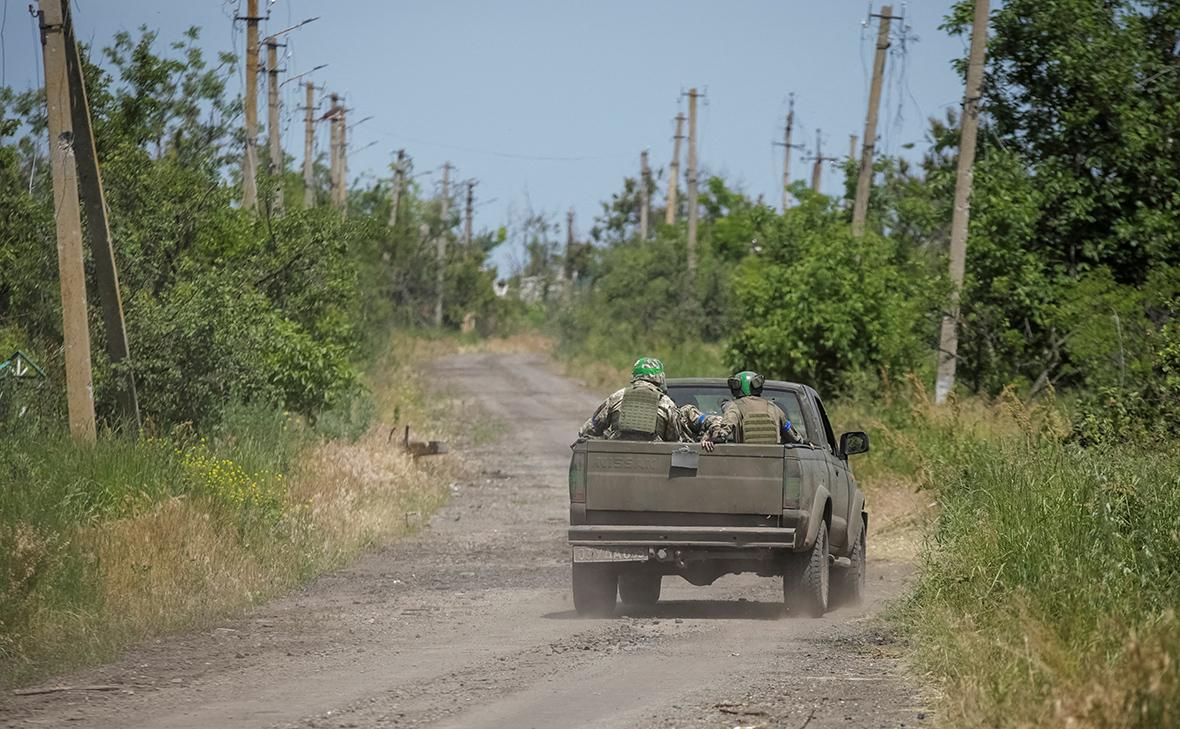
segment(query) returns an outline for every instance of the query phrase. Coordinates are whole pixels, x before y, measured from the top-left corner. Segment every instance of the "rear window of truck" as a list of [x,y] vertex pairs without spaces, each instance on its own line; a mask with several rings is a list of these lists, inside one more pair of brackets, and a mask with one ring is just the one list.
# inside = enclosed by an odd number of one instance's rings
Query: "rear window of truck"
[[[694,403],[702,412],[720,414],[724,403],[733,399],[727,387],[713,386],[669,386],[668,393],[678,406]],[[805,440],[809,440],[806,424],[799,399],[796,393],[785,390],[773,390],[767,387],[763,392],[763,397],[774,402],[783,409],[794,428]]]

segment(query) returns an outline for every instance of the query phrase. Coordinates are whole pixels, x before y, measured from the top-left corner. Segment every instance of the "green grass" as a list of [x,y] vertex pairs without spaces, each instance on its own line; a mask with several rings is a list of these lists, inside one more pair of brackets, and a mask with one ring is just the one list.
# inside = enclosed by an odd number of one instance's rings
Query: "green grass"
[[935,678],[941,690],[945,726],[1014,727],[1159,727],[1180,725],[1180,544],[1180,449],[1173,444],[1146,443],[1087,449],[1063,444],[1063,420],[1053,404],[1029,410],[1010,396],[988,405],[975,402],[934,409],[920,396],[875,404],[875,433],[884,448],[875,467],[910,473],[916,483],[932,491],[942,510],[932,529],[916,591],[899,614],[903,625],[913,635],[918,667]]

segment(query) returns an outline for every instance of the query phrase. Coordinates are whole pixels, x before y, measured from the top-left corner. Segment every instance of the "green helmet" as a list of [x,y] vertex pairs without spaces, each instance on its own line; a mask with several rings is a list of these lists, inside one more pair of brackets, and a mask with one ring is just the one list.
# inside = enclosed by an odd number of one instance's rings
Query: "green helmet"
[[763,376],[753,371],[742,371],[730,377],[727,381],[730,390],[735,398],[739,398],[752,395],[756,396],[760,396],[766,379]]
[[632,370],[632,381],[645,381],[655,385],[662,390],[666,390],[666,377],[663,364],[660,360],[652,357],[642,357],[636,360]]

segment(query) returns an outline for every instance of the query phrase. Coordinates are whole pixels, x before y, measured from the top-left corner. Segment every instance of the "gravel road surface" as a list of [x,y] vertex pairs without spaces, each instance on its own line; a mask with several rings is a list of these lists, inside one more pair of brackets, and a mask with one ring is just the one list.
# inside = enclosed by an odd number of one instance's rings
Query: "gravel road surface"
[[838,609],[821,620],[784,617],[778,580],[748,576],[729,576],[704,589],[667,576],[659,606],[605,620],[579,619],[573,614],[564,533],[567,521],[568,443],[600,397],[554,372],[540,354],[464,354],[439,362],[436,379],[453,383],[504,428],[500,441],[451,456],[471,459],[472,480],[454,485],[455,497],[419,535],[366,555],[351,568],[321,577],[304,589],[213,628],[143,644],[113,663],[47,683],[118,686],[115,690],[0,697],[0,727],[52,726],[156,729],[406,727],[719,727],[916,727],[931,723],[915,687],[903,674],[898,647],[875,619],[885,601],[901,593],[910,566],[870,560],[868,598],[862,606]]

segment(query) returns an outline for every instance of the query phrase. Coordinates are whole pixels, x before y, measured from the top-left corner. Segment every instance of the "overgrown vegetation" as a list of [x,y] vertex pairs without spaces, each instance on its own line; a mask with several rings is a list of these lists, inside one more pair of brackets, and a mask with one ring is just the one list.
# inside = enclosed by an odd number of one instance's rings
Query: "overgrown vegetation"
[[[351,188],[346,210],[302,206],[302,178],[292,173],[261,181],[263,208],[258,214],[237,207],[240,100],[227,96],[225,83],[235,59],[225,54],[210,64],[197,48],[197,30],[164,48],[153,33],[141,28],[137,34],[120,33],[86,73],[123,291],[127,324],[145,429],[139,438],[119,421],[96,292],[90,288],[95,397],[101,433],[94,449],[79,448],[64,431],[65,407],[56,250],[42,93],[0,91],[0,320],[0,361],[19,348],[45,369],[45,381],[31,382],[0,376],[0,684],[101,657],[136,638],[212,618],[263,598],[334,565],[368,544],[407,529],[406,512],[428,513],[443,500],[447,479],[432,470],[451,466],[416,465],[387,442],[394,422],[446,422],[427,414],[410,368],[420,344],[404,337],[390,349],[390,330],[420,326],[432,314],[437,266],[433,236],[448,235],[458,220],[440,218],[440,206],[413,186],[404,193],[396,227],[391,227],[388,184]],[[450,245],[444,273],[448,303],[443,323],[454,328],[471,315],[485,332],[513,313],[493,292],[486,257],[501,235],[483,232],[468,246]],[[316,198],[326,202],[326,169],[316,160]],[[287,210],[279,215],[271,194],[284,186]]]

